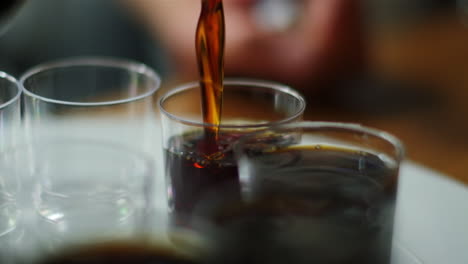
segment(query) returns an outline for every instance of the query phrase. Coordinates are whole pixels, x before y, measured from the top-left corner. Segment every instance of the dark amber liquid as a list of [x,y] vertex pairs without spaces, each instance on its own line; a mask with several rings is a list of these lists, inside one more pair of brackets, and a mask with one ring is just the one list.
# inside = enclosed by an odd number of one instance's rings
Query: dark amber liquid
[[171,190],[169,194],[172,207],[176,212],[189,214],[200,197],[210,190],[217,189],[222,184],[228,182],[237,182],[237,169],[233,164],[232,153],[227,153],[222,152],[224,145],[220,142],[219,127],[221,119],[223,88],[224,66],[225,26],[223,6],[222,0],[202,0],[202,6],[196,32],[196,51],[200,80],[202,113],[204,123],[213,125],[207,127],[202,131],[192,134],[173,137],[169,143],[169,150],[165,152],[166,162],[166,172],[170,181]]
[[321,264],[389,264],[392,241],[394,210],[397,181],[397,167],[373,154],[334,148],[314,147],[291,148],[263,153],[254,153],[249,168],[250,172],[247,186],[243,186],[243,200],[225,203],[213,202],[210,216],[224,232],[218,242],[220,246],[219,257],[232,256],[223,263],[285,263],[304,264],[308,263]]
[[216,145],[216,154],[207,154],[205,150],[212,142],[203,131],[198,131],[171,138],[169,144],[169,148],[165,152],[166,172],[169,185],[171,189],[169,197],[172,204],[171,206],[178,214],[191,214],[195,206],[210,195],[215,199],[217,195],[226,195],[228,191],[232,195],[237,195],[240,191],[237,167],[232,150],[228,149],[239,137],[239,135],[226,133],[220,133]]
[[115,243],[103,244],[69,250],[41,262],[41,264],[197,264],[202,262],[200,262],[193,260],[166,249],[160,249],[156,247],[135,244],[127,243]]
[[[205,129],[208,138],[211,138],[215,142],[217,138],[218,128],[221,119],[222,99],[223,88],[224,66],[225,27],[224,14],[222,0],[202,0],[202,7],[196,33],[196,51],[198,63],[198,67],[200,76],[200,84],[202,96],[202,102],[203,119],[205,123],[213,124],[213,126]],[[215,151],[215,146],[212,146],[213,151]]]

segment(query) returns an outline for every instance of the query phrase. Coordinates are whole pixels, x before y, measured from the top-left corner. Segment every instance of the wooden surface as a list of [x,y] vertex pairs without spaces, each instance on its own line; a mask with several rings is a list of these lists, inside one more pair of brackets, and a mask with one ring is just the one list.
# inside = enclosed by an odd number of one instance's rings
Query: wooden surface
[[[420,21],[375,33],[370,42],[372,70],[384,76],[383,80],[372,83],[369,88],[365,89],[348,101],[355,100],[354,104],[342,99],[340,107],[325,107],[309,105],[306,117],[313,120],[317,119],[356,122],[388,131],[399,137],[405,143],[408,158],[423,165],[439,171],[461,182],[468,184],[468,21],[465,25],[461,19],[453,14],[444,14],[430,17]],[[399,83],[387,83],[388,80],[399,80]],[[379,85],[388,87],[377,92]]]
[[401,114],[394,118],[370,121],[369,123],[390,131],[401,137],[407,146],[409,158],[442,172],[464,183],[468,183],[468,35],[468,25],[459,17],[452,14],[438,16],[423,21],[397,33],[389,35],[380,40],[380,50],[377,49],[377,63],[385,73],[421,85],[419,93],[424,99],[415,98],[416,103],[426,100],[417,106],[413,110]]

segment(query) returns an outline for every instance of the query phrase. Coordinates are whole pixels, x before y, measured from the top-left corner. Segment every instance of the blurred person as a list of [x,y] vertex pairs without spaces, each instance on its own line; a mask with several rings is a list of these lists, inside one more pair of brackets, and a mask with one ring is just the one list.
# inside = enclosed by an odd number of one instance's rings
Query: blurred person
[[[195,34],[201,6],[201,0],[33,0],[27,0],[9,30],[0,37],[0,68],[16,75],[37,64],[52,60],[76,56],[110,56],[127,58],[144,62],[163,75],[163,79],[192,80],[198,79],[195,48]],[[298,11],[288,25],[280,27],[266,27],[259,22],[259,10],[266,7],[265,2],[280,3],[284,0],[224,0],[226,21],[226,47],[225,68],[227,77],[250,77],[282,82],[304,91],[326,90],[334,81],[346,79],[362,70],[365,58],[361,5],[364,0],[285,0],[297,4]],[[264,10],[263,16],[277,18],[286,14],[286,9],[274,11]]]
[[[314,84],[322,84],[350,74],[362,68],[364,61],[364,55],[361,8],[362,0],[286,0],[298,4],[298,10],[289,26],[275,30],[263,26],[257,19],[255,10],[267,0],[223,0],[226,22],[225,72],[227,77],[236,76],[260,78],[283,82],[306,91],[316,90]],[[120,0],[124,4],[129,5],[154,36],[161,40],[174,62],[177,71],[180,75],[190,79],[197,78],[197,69],[194,37],[201,7],[201,0]],[[274,4],[282,0],[272,0]],[[282,15],[277,13],[268,15]]]
[[[156,69],[166,79],[198,79],[195,58],[195,32],[202,0],[5,0],[0,7],[6,11],[17,3],[25,3],[9,24],[8,30],[0,35],[0,68],[17,76],[34,65],[50,60],[73,56],[106,56],[121,57],[141,61]],[[334,82],[354,78],[366,70],[366,28],[363,7],[368,4],[369,0],[223,0],[225,8],[227,36],[226,43],[226,76],[235,76],[261,78],[283,82],[306,91],[326,90],[319,87],[330,86]],[[263,10],[263,17],[281,21],[290,12],[283,3],[296,3],[297,11],[288,25],[270,28],[259,23],[259,10]],[[415,0],[425,7],[453,4],[455,0]],[[396,2],[391,0],[371,1],[376,2]],[[265,6],[278,6],[273,11]],[[401,0],[397,6],[405,6]]]

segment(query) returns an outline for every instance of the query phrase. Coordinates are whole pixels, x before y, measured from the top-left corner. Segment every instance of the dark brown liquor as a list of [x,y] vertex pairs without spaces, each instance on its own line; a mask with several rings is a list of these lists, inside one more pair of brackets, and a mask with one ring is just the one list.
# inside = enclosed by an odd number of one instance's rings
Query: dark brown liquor
[[[218,130],[221,118],[224,66],[225,27],[224,14],[222,0],[202,0],[202,7],[196,33],[196,51],[200,78],[203,118],[204,122],[215,126],[206,128],[205,131],[207,138],[216,141]],[[205,151],[213,151],[214,146],[208,145],[212,148]]]
[[315,147],[291,148],[255,154],[249,162],[248,186],[243,186],[243,200],[225,203],[213,203],[211,207],[205,204],[205,211],[220,230],[218,258],[231,256],[222,263],[246,263],[343,264],[390,264],[394,211],[397,182],[397,167],[390,162],[370,153],[333,148]]
[[233,152],[230,148],[240,135],[227,133],[219,133],[217,143],[216,156],[212,154],[205,154],[206,144],[212,144],[211,139],[207,139],[206,134],[202,130],[173,137],[169,142],[169,147],[165,152],[166,172],[168,183],[170,187],[169,195],[170,207],[179,214],[191,214],[195,206],[203,199],[207,199],[207,195],[230,195],[237,196],[240,190],[237,167]]
[[98,245],[69,250],[41,262],[41,264],[200,264],[201,262],[191,259],[187,256],[181,255],[170,250],[150,246],[127,243],[117,243],[100,244]]
[[225,22],[222,0],[201,0],[201,11],[196,32],[196,51],[200,80],[202,113],[204,123],[212,125],[204,128],[203,133],[173,137],[170,147],[166,154],[166,172],[169,176],[172,188],[169,194],[175,210],[179,213],[190,213],[199,198],[210,190],[221,189],[221,185],[234,183],[238,187],[237,172],[231,153],[225,153],[223,149],[226,145],[222,141],[218,132],[221,118],[224,71]]

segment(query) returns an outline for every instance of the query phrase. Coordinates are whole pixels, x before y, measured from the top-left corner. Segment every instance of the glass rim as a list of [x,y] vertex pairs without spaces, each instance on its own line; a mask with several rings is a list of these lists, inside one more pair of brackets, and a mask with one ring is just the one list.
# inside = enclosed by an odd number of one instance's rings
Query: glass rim
[[[334,122],[322,121],[303,121],[299,122],[293,123],[272,127],[266,131],[271,130],[280,130],[303,129],[303,130],[312,129],[317,131],[322,130],[326,130],[337,129],[352,132],[357,132],[364,133],[371,136],[381,139],[391,144],[395,151],[395,161],[399,164],[404,160],[405,154],[405,148],[403,144],[397,137],[392,134],[382,130],[365,126],[357,123]],[[241,145],[248,139],[261,134],[265,132],[265,131],[257,131],[246,135],[240,138],[238,142],[234,146],[234,152],[238,155],[242,153],[242,149]]]
[[7,107],[20,99],[22,92],[22,90],[16,78],[6,72],[0,71],[0,79],[4,79],[10,82],[15,86],[17,91],[16,92],[13,97],[12,97],[7,101],[2,104],[0,104],[0,110],[7,108]]
[[228,78],[224,80],[223,85],[236,85],[256,87],[265,88],[282,92],[292,96],[300,102],[300,107],[294,114],[286,118],[281,119],[277,121],[268,122],[264,122],[256,124],[240,125],[224,125],[222,124],[218,125],[210,123],[191,121],[169,112],[165,109],[163,105],[166,100],[172,96],[188,90],[199,88],[199,83],[198,81],[182,84],[165,94],[159,99],[158,106],[161,112],[162,113],[169,118],[183,124],[196,127],[216,127],[220,129],[237,129],[241,128],[245,129],[254,128],[260,128],[268,126],[274,126],[288,123],[300,117],[304,112],[306,108],[306,100],[300,93],[289,86],[276,82],[255,79],[239,78]]
[[[76,106],[105,106],[122,104],[139,100],[153,95],[161,86],[161,77],[150,67],[143,63],[125,59],[112,57],[74,57],[70,58],[62,59],[47,62],[34,66],[21,75],[19,82],[20,87],[23,91],[24,95],[49,103],[61,105]],[[142,94],[124,99],[96,102],[78,102],[59,100],[42,96],[27,89],[25,85],[26,80],[34,76],[39,73],[51,70],[55,70],[60,68],[75,67],[77,66],[88,66],[105,67],[133,71],[143,75],[155,81],[154,87]]]

